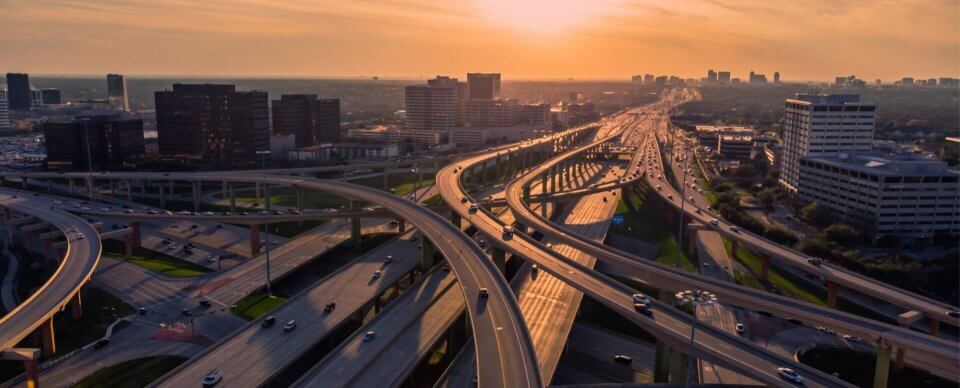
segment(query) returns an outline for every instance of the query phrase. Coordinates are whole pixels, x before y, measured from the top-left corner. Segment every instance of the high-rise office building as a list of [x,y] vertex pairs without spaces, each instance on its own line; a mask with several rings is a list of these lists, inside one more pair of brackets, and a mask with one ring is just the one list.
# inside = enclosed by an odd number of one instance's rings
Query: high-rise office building
[[520,123],[520,103],[515,99],[474,99],[467,103],[466,123],[472,127],[509,127]]
[[469,87],[467,82],[460,82],[457,78],[453,78],[446,76],[438,76],[435,78],[427,81],[427,84],[433,86],[443,86],[457,88],[458,113],[457,122],[457,126],[460,126],[464,124],[466,105],[469,98]]
[[29,110],[32,102],[32,94],[28,74],[22,73],[7,73],[6,78],[8,93],[8,102],[10,110],[22,111]]
[[460,113],[460,87],[447,83],[437,83],[433,84],[411,85],[405,87],[405,107],[406,113],[405,126],[406,130],[440,130],[445,131],[457,127],[462,120]]
[[780,74],[779,72],[775,72],[774,75],[773,83],[778,84],[780,83]]
[[257,151],[269,150],[269,103],[266,91],[236,91],[234,85],[200,84],[174,84],[172,90],[155,92],[159,154],[166,158],[197,160],[222,164],[229,163],[233,164],[258,161]]
[[295,135],[295,144],[297,148],[301,148],[323,143],[340,141],[340,104],[339,99],[318,99],[315,94],[297,94],[293,95],[282,95],[280,100],[272,100],[272,112],[273,130],[275,134],[288,133]]
[[520,106],[520,121],[527,124],[547,124],[550,120],[550,112],[551,108],[549,104],[545,103],[540,103],[538,104],[524,104]]
[[108,100],[111,107],[125,111],[130,111],[129,104],[127,82],[124,76],[119,74],[107,74],[107,82]]
[[860,102],[859,95],[847,94],[832,94],[828,95],[810,94],[798,94],[795,99],[786,99],[783,126],[783,154],[781,168],[780,184],[792,194],[797,192],[800,175],[801,158],[810,157],[833,157],[842,153],[871,151],[875,122],[875,105]]
[[8,105],[7,94],[6,90],[0,90],[0,131],[10,130],[10,121],[9,110]]
[[717,81],[721,83],[729,83],[731,80],[731,76],[729,71],[719,71],[721,72],[717,72]]
[[500,98],[500,93],[501,75],[498,73],[467,73],[468,83],[469,99],[485,99],[487,100]]
[[709,70],[708,71],[706,81],[709,83],[713,83],[718,81],[718,73],[711,69]]
[[61,90],[49,88],[40,90],[41,100],[42,105],[57,105],[62,104]]
[[643,83],[646,84],[653,84],[655,80],[655,76],[651,74],[645,74],[643,78]]
[[[48,121],[42,124],[46,144],[48,168],[84,171],[89,170],[88,161],[93,164],[93,170],[101,170],[110,167],[119,167],[143,157],[145,153],[143,123],[142,119],[125,119],[116,114],[82,115],[73,120]],[[89,158],[87,153],[89,147]]]

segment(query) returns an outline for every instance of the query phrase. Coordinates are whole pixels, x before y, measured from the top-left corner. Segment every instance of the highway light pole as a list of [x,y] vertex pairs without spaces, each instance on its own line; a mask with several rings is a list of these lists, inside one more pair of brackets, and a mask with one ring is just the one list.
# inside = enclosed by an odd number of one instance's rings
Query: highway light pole
[[[266,288],[268,297],[272,297],[272,295],[270,265],[270,259],[269,222],[265,222],[264,246],[265,248],[266,272]],[[262,183],[265,191],[266,189],[266,167],[265,169],[266,160],[270,154],[270,150],[260,150],[255,153],[262,158]],[[266,208],[266,202],[263,207]],[[264,200],[267,200],[266,196]]]
[[691,385],[693,370],[693,365],[695,345],[695,333],[697,322],[697,307],[711,305],[716,303],[717,299],[714,294],[700,290],[688,290],[675,293],[676,302],[680,305],[690,304],[692,308],[691,330],[687,369],[685,380],[685,387],[689,388]]

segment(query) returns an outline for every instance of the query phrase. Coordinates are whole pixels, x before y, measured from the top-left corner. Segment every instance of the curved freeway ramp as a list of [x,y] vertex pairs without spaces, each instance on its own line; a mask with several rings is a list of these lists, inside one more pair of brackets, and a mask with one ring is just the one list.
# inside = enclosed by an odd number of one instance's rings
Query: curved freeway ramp
[[[35,292],[15,308],[0,319],[0,350],[12,348],[42,325],[49,324],[54,315],[63,310],[80,291],[81,287],[90,279],[99,261],[101,253],[101,242],[97,231],[80,217],[64,212],[50,209],[47,200],[30,195],[22,194],[12,199],[13,190],[0,189],[0,205],[20,213],[33,216],[63,232],[66,237],[66,252],[52,276]],[[82,240],[76,239],[80,232],[86,237]],[[75,226],[77,231],[70,231]]]

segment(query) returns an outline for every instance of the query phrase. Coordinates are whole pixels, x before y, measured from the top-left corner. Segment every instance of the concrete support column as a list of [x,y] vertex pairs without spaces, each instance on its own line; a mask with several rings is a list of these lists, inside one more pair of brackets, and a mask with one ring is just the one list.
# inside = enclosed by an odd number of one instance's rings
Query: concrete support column
[[24,361],[24,366],[26,378],[26,388],[39,388],[39,365],[37,360],[33,359]]
[[191,182],[192,196],[194,211],[197,212],[200,210],[200,202],[201,182]]
[[74,319],[78,319],[82,317],[82,308],[81,293],[77,293],[72,299],[71,297],[70,305],[71,317]]
[[898,347],[896,353],[894,364],[896,368],[903,368],[903,367],[905,363],[905,351],[902,347]]
[[236,213],[236,199],[234,183],[230,182],[227,187],[231,213]]
[[837,299],[838,284],[831,280],[827,280],[827,292],[828,290],[827,301],[828,307],[836,309]]
[[176,197],[175,196],[175,188],[174,181],[172,180],[168,180],[168,186],[169,196],[172,198]]
[[455,212],[451,212],[451,223],[459,229],[462,229],[462,222],[460,215]]
[[400,218],[396,221],[398,221],[398,233],[404,233],[406,230],[406,221],[404,218]]
[[656,345],[654,376],[654,383],[669,383],[670,363],[670,357],[671,349],[665,343],[660,340],[657,340]]
[[131,221],[129,224],[133,232],[130,234],[132,243],[133,243],[133,248],[138,248],[142,246],[141,221]]
[[[86,183],[88,191],[88,197],[92,200],[94,197],[94,185],[93,178],[91,177],[87,177],[86,179]],[[26,182],[26,180],[23,181]]]
[[141,196],[140,194],[141,200],[141,201],[145,201],[146,199],[146,182],[145,180],[141,180],[140,183],[140,190]]
[[881,343],[876,346],[876,362],[873,388],[886,388],[888,383],[890,362],[891,346],[885,343]]
[[358,215],[351,217],[351,240],[355,247],[359,247],[361,236],[361,217]]
[[48,179],[46,180],[47,186],[47,190],[48,192],[52,192],[53,190],[52,179]]
[[930,318],[930,335],[935,337],[938,335],[940,322],[938,319]]
[[686,365],[689,359],[690,358],[678,351],[670,351],[670,356],[669,379],[671,383],[684,383],[686,378]]
[[421,234],[421,257],[420,264],[421,272],[425,272],[434,265],[434,247],[431,241]]
[[75,188],[75,186],[73,178],[67,178],[69,189],[71,195],[76,195]]
[[43,322],[37,329],[39,335],[39,339],[41,343],[41,353],[43,357],[48,358],[52,356],[56,351],[56,345],[54,327],[52,317]]
[[163,185],[163,181],[158,181],[158,193],[160,204],[161,209],[165,208],[165,198]]
[[132,186],[132,182],[129,180],[125,180],[124,183],[127,196],[127,201],[129,202],[133,202],[132,197],[132,190],[133,190]]
[[505,252],[502,248],[498,247],[492,247],[491,252],[493,261],[498,269],[502,273],[500,274],[505,274]]
[[259,225],[249,225],[250,235],[250,240],[251,256],[257,256],[260,252],[260,236]]
[[268,211],[272,210],[271,209],[271,192],[270,185],[265,183],[264,186],[264,209]]
[[223,198],[227,198],[228,194],[228,183],[227,181],[223,181],[222,183],[221,192],[221,197]]
[[108,183],[111,195],[111,198],[116,198],[116,191],[114,183],[112,179],[108,179]]
[[388,190],[390,186],[389,185],[389,179],[388,168],[384,168],[383,173],[383,188],[384,190]]

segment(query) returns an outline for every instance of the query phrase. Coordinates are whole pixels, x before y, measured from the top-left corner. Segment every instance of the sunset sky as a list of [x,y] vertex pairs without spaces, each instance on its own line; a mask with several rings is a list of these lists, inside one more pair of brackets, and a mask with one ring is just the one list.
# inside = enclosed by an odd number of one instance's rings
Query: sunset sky
[[703,77],[708,68],[730,71],[743,79],[751,69],[769,76],[779,70],[785,80],[825,80],[852,73],[866,80],[960,75],[960,0],[819,0],[797,1],[753,0],[576,0],[270,0],[266,1],[186,0],[0,0],[0,72],[19,71],[41,74],[101,74],[116,71],[133,75],[271,76],[354,76],[419,77],[445,74],[460,76],[469,71],[498,71],[506,78],[575,78],[622,79],[638,73],[674,74],[686,77]]

